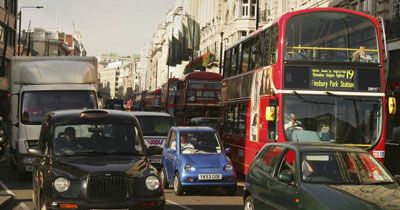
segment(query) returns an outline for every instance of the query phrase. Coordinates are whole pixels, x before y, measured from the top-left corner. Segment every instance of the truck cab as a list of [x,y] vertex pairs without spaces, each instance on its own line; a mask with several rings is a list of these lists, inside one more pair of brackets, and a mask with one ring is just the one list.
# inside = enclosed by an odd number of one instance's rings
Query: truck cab
[[38,147],[38,141],[43,117],[49,112],[57,110],[72,109],[93,109],[98,107],[97,92],[97,59],[93,57],[14,57],[11,61],[12,101],[11,99],[12,109],[11,121],[12,123],[12,135],[10,149],[10,158],[12,167],[18,170],[18,174],[22,176],[27,172],[32,171],[32,164],[33,158],[27,153],[28,149]]

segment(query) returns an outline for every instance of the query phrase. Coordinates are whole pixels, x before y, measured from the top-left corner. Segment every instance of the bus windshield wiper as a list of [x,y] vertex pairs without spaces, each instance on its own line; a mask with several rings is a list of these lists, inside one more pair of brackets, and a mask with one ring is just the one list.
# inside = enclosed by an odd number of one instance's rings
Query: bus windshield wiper
[[295,95],[306,103],[317,104],[321,104],[336,105],[333,103],[326,102],[314,101],[308,100],[306,99],[300,94],[295,90],[293,90],[293,92]]

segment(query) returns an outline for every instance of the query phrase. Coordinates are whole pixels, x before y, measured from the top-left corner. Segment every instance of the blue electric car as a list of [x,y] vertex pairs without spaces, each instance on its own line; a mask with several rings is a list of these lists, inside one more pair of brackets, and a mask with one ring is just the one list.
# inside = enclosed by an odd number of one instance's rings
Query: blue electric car
[[219,136],[217,132],[213,128],[207,127],[172,127],[169,132],[167,139],[163,149],[161,177],[164,187],[168,187],[172,183],[176,195],[181,195],[186,191],[193,188],[207,188],[211,187],[215,188],[222,187],[228,195],[235,195],[237,184],[237,178],[231,162],[226,155]]

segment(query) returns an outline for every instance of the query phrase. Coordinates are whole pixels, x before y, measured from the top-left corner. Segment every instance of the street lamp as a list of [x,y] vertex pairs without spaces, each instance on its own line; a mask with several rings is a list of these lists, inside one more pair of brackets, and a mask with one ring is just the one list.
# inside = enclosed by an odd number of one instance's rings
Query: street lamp
[[41,9],[45,7],[41,6],[22,6],[21,8],[20,6],[19,15],[18,13],[19,23],[19,27],[18,44],[18,56],[21,56],[21,49],[20,51],[21,43],[21,21],[22,13],[22,9],[28,8]]
[[219,74],[222,75],[222,64],[223,48],[223,37],[224,33],[222,30],[220,33],[221,40],[219,41],[221,42],[220,45],[220,54],[219,63],[220,61],[219,68]]

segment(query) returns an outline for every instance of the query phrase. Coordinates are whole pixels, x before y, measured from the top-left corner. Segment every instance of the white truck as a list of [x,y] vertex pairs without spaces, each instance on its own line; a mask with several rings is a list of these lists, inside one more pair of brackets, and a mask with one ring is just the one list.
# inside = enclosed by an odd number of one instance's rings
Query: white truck
[[12,129],[12,135],[10,149],[10,159],[12,167],[18,170],[18,174],[22,176],[27,172],[32,171],[32,164],[33,158],[27,154],[28,148],[39,147],[38,140],[43,117],[49,112],[56,110],[69,109],[80,109],[85,108],[89,109],[98,107],[97,96],[97,59],[94,57],[13,57],[11,63],[12,107],[11,115]]

